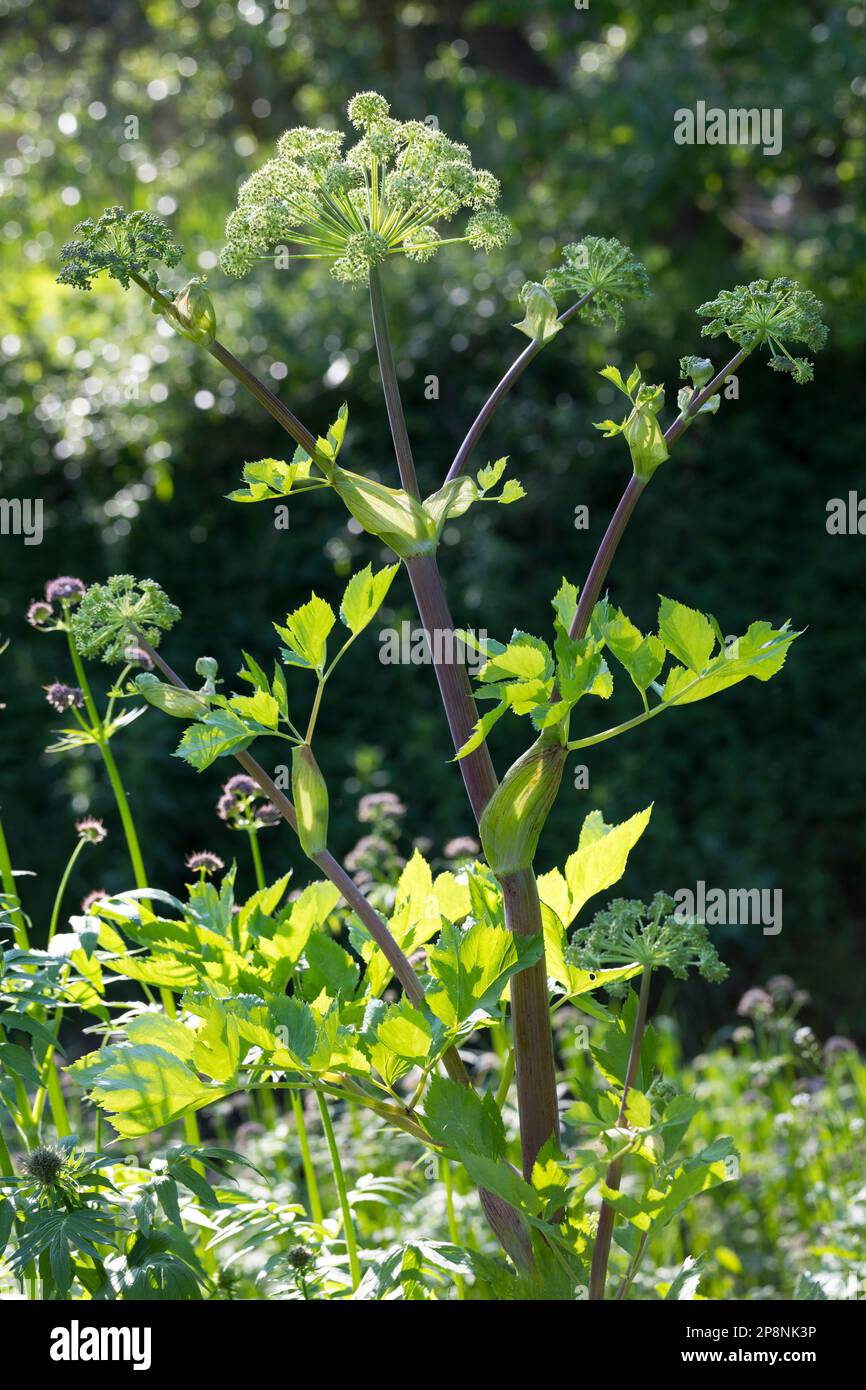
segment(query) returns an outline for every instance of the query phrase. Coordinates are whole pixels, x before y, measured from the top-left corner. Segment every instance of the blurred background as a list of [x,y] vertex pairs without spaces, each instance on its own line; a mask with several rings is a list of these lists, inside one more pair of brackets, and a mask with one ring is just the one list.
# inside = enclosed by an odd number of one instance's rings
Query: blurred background
[[[565,783],[543,846],[543,869],[572,852],[584,814],[598,806],[610,822],[655,801],[652,825],[633,856],[625,888],[633,896],[696,885],[783,889],[783,932],[768,938],[757,925],[717,931],[733,976],[722,990],[689,983],[676,1005],[693,1049],[732,1017],[740,991],[785,970],[813,997],[804,1020],[866,1041],[863,995],[866,830],[861,757],[864,741],[861,537],[827,535],[826,502],[860,487],[866,438],[862,398],[866,216],[862,196],[866,134],[866,9],[811,0],[548,3],[225,1],[0,0],[5,39],[0,67],[0,299],[0,496],[44,499],[44,543],[0,536],[0,632],[11,644],[0,660],[0,809],[39,939],[81,813],[105,816],[110,839],[80,859],[70,897],[132,886],[113,802],[95,754],[45,754],[58,723],[42,687],[71,676],[62,638],[28,628],[23,614],[50,577],[71,573],[90,583],[122,570],[159,579],[185,613],[165,652],[183,674],[206,652],[235,672],[242,646],[268,661],[278,649],[271,623],[315,590],[334,601],[352,569],[387,557],[324,493],[292,505],[290,532],[275,531],[269,509],[225,502],[245,460],[284,455],[288,440],[215,363],[155,320],[139,294],[102,281],[89,296],[55,285],[59,249],[78,220],[114,203],[160,212],[186,247],[175,277],[208,274],[223,340],[316,431],[348,400],[347,466],[395,482],[364,293],[337,285],[323,269],[261,270],[237,285],[217,269],[224,222],[241,179],[266,159],[287,126],[337,123],[356,89],[381,89],[401,119],[432,114],[503,181],[502,207],[518,229],[508,248],[488,258],[451,246],[425,266],[389,265],[390,303],[404,397],[424,493],[437,487],[470,420],[524,341],[514,330],[519,286],[553,266],[563,244],[589,234],[620,237],[649,265],[654,297],[629,311],[623,333],[575,323],[544,351],[500,412],[476,463],[507,453],[529,496],[512,508],[483,510],[448,528],[440,559],[456,621],[504,639],[515,627],[546,634],[560,576],[581,582],[627,476],[626,451],[591,428],[615,406],[598,369],[611,361],[666,383],[672,419],[679,355],[702,350],[694,309],[721,288],[762,276],[795,275],[824,301],[832,334],[811,386],[797,387],[753,357],[740,376],[740,397],[689,433],[640,505],[611,573],[610,594],[644,629],[653,626],[659,591],[714,613],[727,634],[760,617],[808,629],[771,685],[751,682],[586,754],[590,791]],[[321,759],[332,788],[333,849],[345,856],[365,831],[354,814],[361,794],[391,789],[407,804],[401,854],[420,838],[432,856],[473,828],[429,667],[378,665],[377,632],[369,631],[331,687],[320,727]],[[179,728],[152,711],[112,744],[129,788],[152,883],[176,892],[187,851],[209,847],[250,875],[245,850],[213,810],[228,763],[199,775],[170,757]],[[747,147],[675,145],[673,111],[697,103],[783,109],[783,150],[773,158]],[[267,872],[304,866],[287,831],[262,833]],[[500,773],[526,737],[518,723],[498,725],[492,747]],[[392,587],[384,624],[415,617],[404,575]],[[634,712],[623,680],[610,723]],[[589,507],[589,531],[574,529],[575,506]],[[438,401],[424,398],[427,377],[439,378]],[[726,341],[708,348],[721,365]]]

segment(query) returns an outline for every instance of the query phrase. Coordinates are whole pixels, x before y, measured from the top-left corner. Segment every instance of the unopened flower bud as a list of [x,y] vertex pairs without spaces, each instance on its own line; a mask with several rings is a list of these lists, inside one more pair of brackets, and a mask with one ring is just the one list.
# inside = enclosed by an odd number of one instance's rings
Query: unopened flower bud
[[292,749],[292,792],[297,820],[297,830],[302,849],[310,858],[326,849],[328,824],[329,802],[326,784],[309,744],[302,744]]
[[512,325],[535,342],[546,343],[561,330],[562,325],[558,321],[556,302],[550,290],[540,283],[529,282],[523,286],[520,295],[520,300],[525,310],[524,320]]
[[567,748],[543,736],[512,765],[488,803],[482,815],[479,828],[485,856],[490,867],[497,877],[532,867],[539,837],[557,795],[567,756]]
[[171,309],[164,311],[163,316],[177,332],[191,341],[201,344],[208,345],[213,342],[216,332],[216,317],[211,297],[203,282],[198,278],[192,278],[178,293],[172,301]]

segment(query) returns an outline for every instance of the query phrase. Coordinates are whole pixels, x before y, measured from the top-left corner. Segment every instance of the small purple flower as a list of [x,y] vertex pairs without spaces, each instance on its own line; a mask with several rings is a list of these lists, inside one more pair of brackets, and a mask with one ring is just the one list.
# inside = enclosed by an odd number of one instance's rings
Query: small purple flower
[[225,866],[221,858],[214,853],[209,851],[192,852],[186,857],[185,864],[186,868],[192,871],[198,871],[207,876],[221,872]]
[[66,685],[58,681],[47,687],[44,687],[47,701],[57,713],[63,713],[73,708],[80,708],[83,704],[83,694],[80,688]]
[[257,825],[263,827],[274,826],[280,823],[282,818],[281,813],[277,807],[271,801],[267,800],[255,807],[255,816]]
[[52,605],[44,600],[38,600],[31,603],[26,612],[26,621],[37,630],[45,628],[54,616]]
[[78,602],[84,595],[87,588],[81,580],[70,576],[61,576],[45,583],[45,600],[50,603],[56,601]]
[[444,854],[447,859],[453,860],[467,858],[475,858],[480,850],[479,842],[468,836],[461,836],[449,840],[444,847]]
[[765,990],[756,987],[746,991],[740,1000],[736,1012],[741,1016],[754,1018],[769,1017],[773,1012],[773,1002],[771,997]]
[[234,796],[245,795],[253,795],[259,790],[258,785],[253,778],[246,774],[235,774],[223,785],[223,792]]
[[386,819],[403,817],[407,809],[397,795],[389,791],[375,793],[371,793],[362,797],[358,804],[358,819],[362,822],[373,822]]
[[76,822],[76,830],[80,839],[96,844],[100,843],[106,838],[107,832],[102,821],[93,817],[86,817]]

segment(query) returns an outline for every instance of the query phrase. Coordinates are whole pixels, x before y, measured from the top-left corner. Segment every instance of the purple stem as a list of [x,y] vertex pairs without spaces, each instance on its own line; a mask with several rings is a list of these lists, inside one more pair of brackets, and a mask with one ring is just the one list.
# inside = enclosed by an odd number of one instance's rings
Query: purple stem
[[[543,340],[533,340],[517,357],[495,388],[477,416],[459,449],[446,477],[446,482],[458,477],[465,471],[468,461],[478,442],[504,398],[545,344]],[[589,300],[596,291],[590,290],[558,317],[557,322],[563,326],[569,322]]]

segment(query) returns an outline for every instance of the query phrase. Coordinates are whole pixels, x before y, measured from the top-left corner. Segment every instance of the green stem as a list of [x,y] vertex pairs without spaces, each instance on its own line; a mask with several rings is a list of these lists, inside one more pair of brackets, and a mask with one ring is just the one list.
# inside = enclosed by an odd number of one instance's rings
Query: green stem
[[[647,1016],[652,970],[652,966],[645,966],[642,973],[638,1007],[617,1123],[618,1130],[626,1124],[628,1098],[638,1071],[641,1043]],[[615,1210],[608,1202],[602,1203],[592,1260],[589,1290],[589,1299],[595,1301],[604,1299],[606,1278],[612,1236],[615,1220]],[[624,1156],[619,1155],[609,1164],[605,1177],[605,1185],[612,1191],[619,1190]]]
[[9,1150],[2,1131],[2,1126],[0,1126],[0,1172],[3,1176],[10,1177],[14,1176],[14,1170]]
[[56,932],[64,895],[71,874],[77,860],[87,842],[84,838],[79,838],[68,860],[57,890],[54,901],[49,926],[47,944],[51,943]]
[[[84,666],[69,624],[69,605],[64,605],[68,645],[78,684],[82,691],[85,705],[109,779],[122,825],[137,888],[141,891],[149,886],[138,837],[125,789],[88,681]],[[200,1145],[200,1134],[195,1114],[188,1114],[183,1117],[184,1134],[188,1144],[196,1146]],[[168,1017],[175,1020],[177,1013],[174,998],[170,990],[163,987],[160,991],[161,1001]]]
[[17,892],[11,860],[1,818],[0,819],[0,881],[4,895],[19,905],[11,911],[16,946],[26,951],[29,947],[29,941],[25,919],[20,908],[20,899]]
[[[460,1238],[454,1203],[452,1174],[449,1161],[445,1158],[440,1158],[440,1175],[444,1185],[446,1197],[446,1208],[449,1239],[454,1246],[460,1247]],[[457,1299],[462,1302],[465,1298],[465,1285],[461,1276],[456,1276],[455,1281]]]
[[320,1225],[323,1219],[323,1210],[304,1117],[302,1093],[295,1090],[290,1092],[291,1104],[296,1127],[311,1217],[315,1224]]
[[266,883],[258,837],[258,833],[254,825],[247,828],[257,887],[261,891],[266,887]]
[[515,1064],[514,1049],[510,1048],[505,1058],[500,1079],[495,1098],[497,1106],[501,1110],[506,1100],[515,1073]]
[[340,1156],[326,1099],[318,1087],[316,1092],[331,1159],[332,1169],[339,1199],[348,1256],[353,1293],[357,1288],[361,1280],[361,1269],[357,1251],[357,1240]]

